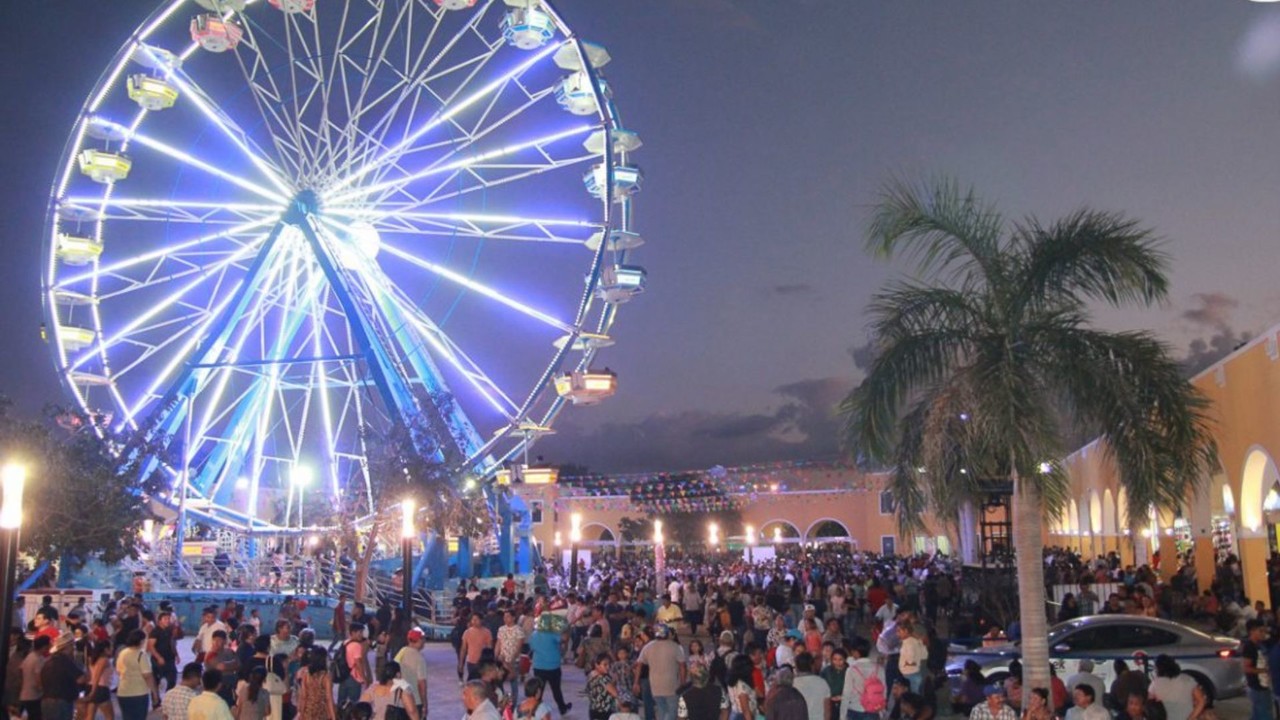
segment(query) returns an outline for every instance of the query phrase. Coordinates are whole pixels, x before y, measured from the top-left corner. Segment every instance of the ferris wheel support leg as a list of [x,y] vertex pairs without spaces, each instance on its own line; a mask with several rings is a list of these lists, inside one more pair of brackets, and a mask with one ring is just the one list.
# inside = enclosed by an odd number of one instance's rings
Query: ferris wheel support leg
[[448,574],[447,540],[443,535],[433,532],[428,534],[426,546],[427,568],[426,584],[428,589],[434,591],[444,590]]
[[528,507],[519,496],[511,495],[511,507],[513,518],[513,522],[517,523],[515,545],[515,556],[512,572],[517,574],[532,572],[531,521]]
[[503,575],[514,572],[513,565],[512,525],[513,519],[512,506],[505,492],[497,492],[495,498],[499,523],[498,534],[499,552],[498,556],[499,572]]
[[471,539],[468,537],[458,537],[458,549],[455,558],[455,562],[458,569],[458,576],[460,580],[464,581],[474,576],[474,567],[471,546]]

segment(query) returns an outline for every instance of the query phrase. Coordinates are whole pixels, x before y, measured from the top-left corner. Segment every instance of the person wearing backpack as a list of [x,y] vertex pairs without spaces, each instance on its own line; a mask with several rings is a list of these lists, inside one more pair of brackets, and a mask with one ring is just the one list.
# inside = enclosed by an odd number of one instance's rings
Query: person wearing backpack
[[866,640],[857,637],[851,644],[849,651],[849,661],[842,692],[839,716],[839,720],[878,720],[882,711],[887,707],[887,688],[884,671],[878,662],[869,657],[870,647]]
[[371,673],[368,661],[368,648],[364,636],[365,629],[362,624],[353,622],[349,626],[349,633],[347,641],[338,646],[335,650],[331,671],[334,682],[338,687],[337,707],[340,713],[344,713],[359,700],[363,690],[371,685]]

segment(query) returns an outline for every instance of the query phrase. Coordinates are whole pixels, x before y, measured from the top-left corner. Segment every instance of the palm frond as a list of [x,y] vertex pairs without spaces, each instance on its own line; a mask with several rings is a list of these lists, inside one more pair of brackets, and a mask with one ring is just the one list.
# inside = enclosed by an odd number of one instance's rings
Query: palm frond
[[1003,273],[999,239],[1004,227],[1004,219],[993,207],[981,201],[971,189],[962,189],[956,181],[945,178],[925,183],[911,183],[904,180],[892,181],[884,187],[872,214],[866,242],[868,250],[876,256],[888,258],[904,251],[914,259],[921,274],[929,275],[938,272],[949,272],[957,276],[970,275],[978,269],[988,284],[997,284]]
[[869,310],[873,318],[872,333],[883,343],[890,343],[897,339],[945,328],[954,333],[959,340],[977,335],[981,330],[983,319],[982,309],[971,300],[972,296],[960,290],[902,282],[891,284],[883,291],[873,296]]
[[1032,217],[1014,228],[1014,241],[1024,252],[1021,296],[1029,300],[1057,300],[1068,298],[1073,302],[1082,297],[1100,300],[1115,306],[1131,303],[1151,304],[1165,300],[1168,294],[1167,255],[1158,249],[1159,243],[1151,230],[1143,227],[1136,221],[1115,213],[1080,210],[1046,227]]

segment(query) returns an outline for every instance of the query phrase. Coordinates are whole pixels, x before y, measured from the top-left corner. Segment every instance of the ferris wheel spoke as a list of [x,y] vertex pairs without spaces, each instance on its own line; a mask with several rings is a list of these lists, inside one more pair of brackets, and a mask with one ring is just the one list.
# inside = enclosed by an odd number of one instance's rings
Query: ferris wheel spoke
[[99,265],[97,268],[61,278],[54,284],[54,288],[65,289],[100,276],[109,276],[145,263],[170,257],[180,257],[183,252],[223,239],[235,242],[236,237],[275,222],[279,218],[269,217],[247,223],[216,233],[197,237],[193,239],[165,245],[156,249],[114,262]]
[[449,103],[419,127],[405,135],[402,139],[380,154],[363,163],[356,171],[342,179],[330,190],[329,195],[335,195],[372,172],[394,161],[417,141],[433,129],[457,116],[491,93],[503,87],[513,78],[517,78],[550,56],[558,47],[554,45],[550,45],[517,66],[463,98]]
[[122,133],[132,141],[156,151],[184,164],[201,170],[274,202],[283,203],[287,202],[287,197],[238,176],[153,138],[114,122],[98,117],[95,121],[106,127],[112,128]]
[[[415,117],[423,90],[429,83],[436,68],[468,34],[477,33],[476,27],[494,4],[495,0],[486,0],[485,4],[423,65],[432,46],[429,42],[422,45],[413,68],[400,71],[403,87],[409,88],[411,92],[401,92],[394,103],[384,111],[380,118],[371,124],[370,138],[377,138],[374,142],[365,142],[348,153],[348,161],[362,165],[371,159],[372,155],[383,143],[405,103],[410,103],[408,117],[403,124],[406,133],[415,125]],[[384,63],[388,45],[384,45],[382,52],[371,55],[371,62],[366,66],[365,81],[356,113],[351,116],[362,120],[365,112],[365,99],[373,69],[379,63]],[[429,39],[434,39],[438,23],[433,26]],[[485,55],[491,57],[497,48],[492,46]],[[388,33],[388,44],[393,33]],[[398,70],[392,65],[387,65],[393,70]]]
[[266,214],[278,214],[282,209],[280,205],[229,202],[225,203],[179,199],[127,198],[112,196],[107,198],[71,196],[58,201],[59,211],[93,213],[99,220],[132,221],[160,221],[178,223],[219,224],[242,223],[246,220],[260,219]]
[[432,273],[455,284],[470,290],[563,332],[570,333],[574,331],[572,327],[550,315],[511,298],[497,290],[438,264],[427,261],[384,242],[381,247],[385,251],[415,266]]
[[[441,357],[450,363],[492,407],[510,421],[514,419],[513,414],[518,408],[515,402],[443,330],[428,317],[399,289],[395,288],[391,296],[401,312],[410,322],[421,338]],[[390,281],[382,277],[386,285],[391,286]]]
[[327,202],[340,206],[372,194],[381,193],[389,194],[401,191],[414,182],[438,175],[449,174],[462,170],[487,167],[489,162],[530,150],[534,150],[548,157],[543,147],[570,138],[585,135],[598,127],[593,124],[585,124],[533,139],[515,143],[481,153],[471,157],[442,165],[437,165],[395,180],[363,187],[338,195],[327,198]]
[[120,330],[107,338],[101,338],[70,366],[70,370],[77,370],[95,356],[102,353],[157,315],[176,303],[193,290],[225,270],[229,266],[245,257],[262,243],[263,238],[256,243],[246,246],[228,258],[205,269],[201,274],[143,312],[128,323]]

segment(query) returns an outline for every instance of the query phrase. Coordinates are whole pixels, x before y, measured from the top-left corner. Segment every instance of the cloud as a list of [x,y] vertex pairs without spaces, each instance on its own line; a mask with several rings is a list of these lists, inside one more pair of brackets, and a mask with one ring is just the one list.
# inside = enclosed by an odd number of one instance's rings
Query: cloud
[[1195,306],[1182,312],[1180,317],[1190,323],[1197,332],[1209,332],[1207,337],[1202,336],[1191,340],[1179,362],[1187,376],[1195,375],[1218,361],[1249,340],[1254,334],[1249,331],[1237,331],[1232,324],[1233,313],[1241,305],[1237,299],[1224,293],[1213,292],[1209,293],[1197,293],[1192,296]]
[[849,390],[852,383],[840,378],[818,378],[792,382],[774,389],[780,405],[770,411],[750,413],[721,413],[698,410],[656,414],[633,422],[614,422],[591,427],[581,424],[580,416],[568,417],[557,425],[558,432],[539,441],[536,452],[549,462],[582,464],[594,472],[625,472],[694,469],[715,466],[804,459],[834,459],[837,455],[840,422],[835,407]]
[[1192,296],[1199,306],[1187,310],[1182,313],[1181,317],[1194,324],[1219,329],[1228,327],[1231,313],[1240,306],[1238,300],[1224,293],[1215,292],[1211,293],[1197,293]]

